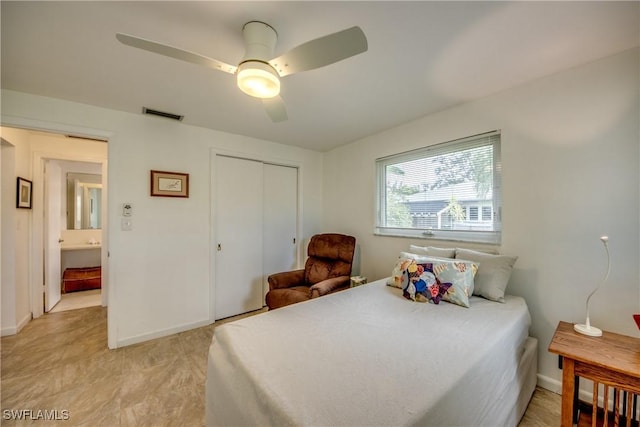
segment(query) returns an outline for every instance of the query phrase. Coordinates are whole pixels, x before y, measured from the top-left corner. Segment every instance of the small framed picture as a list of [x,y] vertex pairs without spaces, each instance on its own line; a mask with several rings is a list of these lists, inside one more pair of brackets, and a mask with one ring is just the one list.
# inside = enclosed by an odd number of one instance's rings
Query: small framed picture
[[32,209],[32,181],[19,177],[17,177],[17,187],[16,208]]
[[150,190],[151,196],[167,197],[178,197],[189,198],[189,174],[183,173],[152,170],[150,172],[151,192]]

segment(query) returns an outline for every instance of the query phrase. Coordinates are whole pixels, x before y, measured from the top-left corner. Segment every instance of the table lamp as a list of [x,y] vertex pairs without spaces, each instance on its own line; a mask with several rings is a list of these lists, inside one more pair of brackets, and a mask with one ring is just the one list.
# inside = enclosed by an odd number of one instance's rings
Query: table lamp
[[608,236],[603,236],[599,239],[603,242],[607,256],[607,268],[606,273],[603,279],[600,283],[589,295],[587,299],[586,306],[586,320],[585,324],[574,324],[574,330],[579,333],[590,336],[595,337],[602,336],[602,330],[598,328],[591,326],[590,322],[589,311],[589,306],[591,297],[596,293],[600,286],[604,284],[608,278],[610,271],[610,256],[608,248]]

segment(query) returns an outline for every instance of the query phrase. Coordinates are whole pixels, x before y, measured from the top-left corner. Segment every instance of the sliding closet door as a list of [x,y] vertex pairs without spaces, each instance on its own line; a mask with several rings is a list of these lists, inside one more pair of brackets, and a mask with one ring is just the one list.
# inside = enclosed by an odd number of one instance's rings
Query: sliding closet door
[[264,201],[263,222],[264,220],[263,240],[264,294],[268,291],[267,277],[271,274],[279,272],[292,270],[296,268],[297,250],[297,178],[298,168],[268,164],[264,164],[263,175]]
[[215,180],[216,192],[216,226],[215,299],[215,318],[219,319],[259,309],[263,306],[263,273],[262,260],[263,246],[262,242],[263,230],[263,164],[259,162],[216,155],[216,176]]

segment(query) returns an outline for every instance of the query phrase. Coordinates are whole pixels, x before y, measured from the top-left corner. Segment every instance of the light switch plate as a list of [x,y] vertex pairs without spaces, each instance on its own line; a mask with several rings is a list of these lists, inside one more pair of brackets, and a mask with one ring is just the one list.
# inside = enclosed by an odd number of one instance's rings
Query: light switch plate
[[121,230],[124,231],[132,231],[132,219],[126,217],[121,219]]
[[122,214],[124,217],[128,217],[132,216],[132,213],[133,207],[131,203],[124,203],[123,206],[122,210]]

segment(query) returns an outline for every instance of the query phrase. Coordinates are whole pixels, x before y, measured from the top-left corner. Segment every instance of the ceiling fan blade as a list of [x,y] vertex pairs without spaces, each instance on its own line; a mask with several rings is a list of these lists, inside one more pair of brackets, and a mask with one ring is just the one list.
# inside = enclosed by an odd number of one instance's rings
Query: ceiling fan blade
[[267,113],[273,122],[279,122],[286,121],[288,118],[286,108],[283,99],[279,96],[275,96],[277,97],[262,99],[264,107]]
[[117,33],[116,38],[122,43],[126,45],[188,62],[226,72],[231,74],[235,74],[237,67],[202,55],[159,43],[133,36],[121,33]]
[[281,77],[295,73],[316,69],[342,60],[361,53],[367,51],[368,45],[366,37],[363,31],[359,27],[355,26],[354,27],[312,40],[296,47],[269,62],[278,72]]

